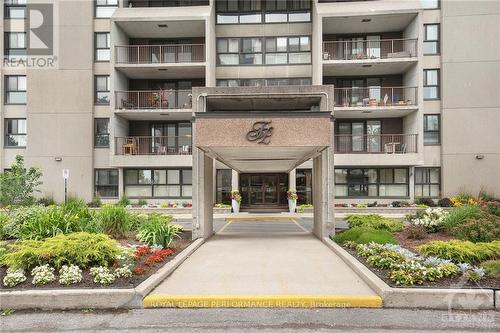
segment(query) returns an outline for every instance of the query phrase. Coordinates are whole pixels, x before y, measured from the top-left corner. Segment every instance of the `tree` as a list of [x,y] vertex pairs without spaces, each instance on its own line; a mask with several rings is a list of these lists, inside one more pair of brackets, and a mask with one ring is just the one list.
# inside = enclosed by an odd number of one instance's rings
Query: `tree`
[[0,206],[17,205],[28,205],[33,203],[34,201],[33,193],[40,191],[36,188],[43,183],[40,180],[42,173],[39,168],[31,167],[27,170],[24,165],[24,156],[16,155],[15,161],[12,165],[10,170],[0,174]]

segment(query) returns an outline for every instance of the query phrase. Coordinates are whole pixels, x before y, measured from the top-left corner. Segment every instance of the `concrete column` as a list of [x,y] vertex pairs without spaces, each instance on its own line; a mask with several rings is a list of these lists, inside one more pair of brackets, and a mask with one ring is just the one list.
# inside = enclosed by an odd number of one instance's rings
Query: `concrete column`
[[213,232],[213,217],[214,195],[213,191],[214,183],[213,173],[214,169],[213,159],[211,158],[198,148],[195,148],[193,154],[193,222],[193,239],[202,238],[208,238],[212,236]]
[[119,189],[118,193],[120,199],[121,198],[123,197],[125,192],[124,183],[124,169],[122,168],[118,168],[119,176]]
[[239,174],[236,170],[232,170],[232,177],[231,182],[232,186],[232,191],[239,191]]
[[334,206],[333,200],[334,196],[333,187],[333,178],[334,174],[333,169],[333,157],[332,148],[326,149],[319,155],[313,159],[313,168],[312,172],[313,182],[313,200],[314,212],[313,233],[320,239],[334,233],[335,228],[334,211],[333,212]]
[[415,189],[414,181],[415,177],[414,175],[415,171],[415,167],[409,167],[408,177],[409,177],[408,181],[409,187],[409,199],[412,201],[414,201],[415,197],[415,193],[414,189]]
[[294,169],[289,172],[289,182],[288,189],[296,191],[296,169]]

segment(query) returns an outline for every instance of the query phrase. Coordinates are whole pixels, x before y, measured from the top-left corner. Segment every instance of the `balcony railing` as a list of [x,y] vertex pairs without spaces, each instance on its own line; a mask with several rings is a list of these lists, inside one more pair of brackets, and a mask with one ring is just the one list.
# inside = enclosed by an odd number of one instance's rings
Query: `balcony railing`
[[380,134],[378,135],[335,135],[334,149],[335,153],[360,154],[375,154],[379,153],[392,154],[396,154],[417,153],[417,134]]
[[157,90],[155,91],[115,91],[115,109],[191,109],[191,90]]
[[128,0],[124,0],[124,7],[170,7],[193,6],[209,6],[209,0]]
[[179,63],[205,62],[205,44],[173,44],[171,45],[134,45],[116,46],[116,63],[121,64],[156,64]]
[[134,136],[132,137],[115,137],[115,154],[118,155],[192,155],[192,136]]
[[413,106],[417,105],[417,87],[373,87],[337,88],[334,89],[334,94],[335,106],[340,107],[363,107],[386,106]]
[[417,39],[384,39],[382,40],[329,41],[323,42],[323,60],[355,60],[378,59],[403,58],[417,57]]

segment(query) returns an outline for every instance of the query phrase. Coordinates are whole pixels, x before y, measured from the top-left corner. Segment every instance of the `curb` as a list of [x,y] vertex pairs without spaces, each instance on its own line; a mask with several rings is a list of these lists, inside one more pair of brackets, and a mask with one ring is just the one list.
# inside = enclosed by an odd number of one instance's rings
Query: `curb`
[[[322,242],[334,252],[352,269],[383,299],[384,307],[391,308],[414,308],[437,309],[445,309],[450,310],[454,309],[467,310],[488,310],[495,309],[495,294],[493,290],[489,289],[485,290],[479,289],[461,289],[401,288],[393,288],[388,285],[375,274],[345,250],[329,238],[325,237]],[[498,301],[499,296],[497,291],[497,299]]]
[[7,309],[20,310],[27,309],[58,310],[83,309],[87,308],[98,309],[126,309],[143,308],[143,297],[160,283],[169,275],[184,261],[203,244],[204,239],[197,239],[174,258],[152,275],[136,287],[127,289],[74,289],[66,290],[62,289],[48,290],[30,290],[0,291],[0,309]]
[[322,295],[149,295],[144,300],[144,307],[147,308],[382,308],[382,299],[378,296]]

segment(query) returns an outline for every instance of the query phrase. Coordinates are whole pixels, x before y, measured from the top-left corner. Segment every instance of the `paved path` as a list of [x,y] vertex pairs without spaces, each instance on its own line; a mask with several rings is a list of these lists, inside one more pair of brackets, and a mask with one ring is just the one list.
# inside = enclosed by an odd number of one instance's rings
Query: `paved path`
[[344,295],[377,296],[346,264],[296,220],[284,221],[234,221],[225,225],[190,257],[169,277],[153,291],[151,295]]
[[424,332],[497,332],[500,325],[500,312],[491,311],[479,312],[456,312],[421,310],[383,309],[218,309],[146,309],[140,310],[113,312],[46,312],[24,313],[18,312],[6,317],[0,317],[0,332],[5,333],[23,332],[38,333],[68,332],[75,333],[103,332],[108,333],[148,333],[181,332],[191,333],[204,332],[281,332],[305,332],[309,333],[324,332],[361,332],[368,333],[391,332],[397,333]]

